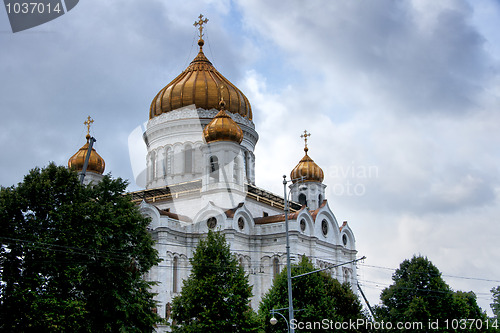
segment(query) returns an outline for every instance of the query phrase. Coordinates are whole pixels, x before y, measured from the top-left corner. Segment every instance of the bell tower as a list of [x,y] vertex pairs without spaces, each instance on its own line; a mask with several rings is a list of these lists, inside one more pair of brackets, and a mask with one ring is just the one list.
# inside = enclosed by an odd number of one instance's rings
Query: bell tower
[[[201,193],[207,200],[217,204],[222,207],[231,208],[242,202],[246,192],[245,187],[245,179],[244,156],[241,144],[243,137],[243,132],[238,124],[226,113],[225,108],[226,104],[222,96],[219,104],[220,110],[217,114],[207,125],[203,131],[203,136],[206,144],[201,147],[202,155],[204,163],[204,169]],[[225,87],[221,86],[221,97],[223,88]]]
[[305,155],[291,172],[290,177],[292,181],[292,185],[290,185],[292,200],[308,207],[308,209],[313,210],[317,209],[325,199],[325,191],[326,185],[323,184],[324,174],[322,169],[309,157],[308,152],[307,139],[312,135],[305,130],[301,136],[304,140],[305,147],[304,148]]
[[[88,164],[85,173],[85,177],[83,182],[86,186],[91,183],[97,183],[102,180],[105,167],[105,162],[103,158],[98,154],[94,148],[92,148],[88,161]],[[68,167],[77,171],[80,176],[83,172],[83,169],[88,151],[91,137],[90,134],[90,127],[94,121],[89,115],[84,124],[87,128],[87,133],[86,138],[87,142],[68,160]]]

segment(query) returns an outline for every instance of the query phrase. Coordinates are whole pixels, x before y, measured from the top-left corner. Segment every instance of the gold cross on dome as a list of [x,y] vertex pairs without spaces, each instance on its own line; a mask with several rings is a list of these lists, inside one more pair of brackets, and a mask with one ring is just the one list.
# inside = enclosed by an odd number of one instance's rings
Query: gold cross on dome
[[94,121],[89,115],[87,119],[84,123],[84,125],[88,126],[87,127],[87,135],[90,135],[90,127],[91,125]]
[[311,136],[311,134],[306,131],[308,130],[304,130],[304,135],[303,133],[300,137],[304,139],[305,143],[305,148],[307,148],[307,138]]
[[204,15],[200,14],[199,19],[198,21],[195,21],[194,25],[195,27],[199,26],[199,38],[202,39],[203,33],[203,24],[207,24],[208,20],[209,21],[206,17],[203,21],[203,16]]

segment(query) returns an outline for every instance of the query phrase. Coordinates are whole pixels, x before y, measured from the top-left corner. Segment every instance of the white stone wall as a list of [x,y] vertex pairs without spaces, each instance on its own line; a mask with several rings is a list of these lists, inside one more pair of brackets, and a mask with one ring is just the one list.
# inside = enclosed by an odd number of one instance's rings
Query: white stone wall
[[[210,217],[216,219],[215,229],[224,233],[232,251],[248,273],[250,283],[253,287],[252,308],[257,309],[262,298],[272,285],[275,271],[284,269],[286,264],[286,245],[285,222],[281,221],[264,224],[256,224],[255,219],[265,216],[283,215],[283,209],[248,196],[245,184],[255,184],[255,160],[254,151],[258,136],[253,123],[237,114],[231,114],[232,119],[240,125],[244,135],[242,143],[223,142],[204,144],[202,133],[203,127],[217,114],[217,110],[202,110],[191,106],[169,112],[149,120],[144,137],[147,144],[147,190],[201,179],[201,190],[175,196],[168,200],[151,203],[143,202],[140,207],[143,214],[151,218],[150,231],[154,239],[162,262],[147,274],[147,279],[160,282],[153,289],[157,296],[159,314],[165,318],[167,305],[181,291],[182,280],[188,278],[190,271],[189,260],[200,239],[208,233]],[[354,235],[346,222],[340,226],[328,204],[322,205],[326,185],[319,182],[293,183],[290,188],[292,200],[298,202],[301,194],[306,195],[308,208],[301,210],[295,218],[289,221],[290,248],[293,263],[303,256],[309,257],[318,268],[349,261],[355,259],[356,249]],[[341,282],[348,281],[356,289],[356,265],[351,264],[330,270],[331,274]],[[218,157],[218,175],[213,174],[210,162],[212,156]],[[161,210],[188,217],[187,221],[173,219]],[[168,329],[162,325],[157,331],[163,332]]]
[[[101,174],[96,173],[91,171],[86,171],[85,176],[83,182],[84,185],[90,185],[99,183],[103,178],[104,176]],[[82,172],[81,170],[78,174],[79,179],[80,179]]]
[[[297,182],[291,185],[290,184],[290,188],[291,200],[302,204],[306,204],[310,210],[316,210],[321,204],[325,198],[325,191],[326,185],[322,183],[314,181],[308,181],[306,182]],[[301,201],[301,195],[303,199]]]
[[[203,140],[203,127],[215,116],[218,111],[214,110],[195,109],[194,105],[169,112],[153,118],[148,121],[147,127],[144,137],[147,147],[147,173],[146,188],[153,188],[195,180],[202,177],[204,163],[201,148],[206,145]],[[241,128],[244,135],[241,145],[241,153],[243,157],[243,164],[246,168],[244,174],[247,183],[255,184],[255,157],[253,153],[258,139],[258,135],[252,122],[238,114],[230,114],[232,118]],[[186,166],[186,152],[192,149],[193,154],[190,160],[190,166]]]
[[[157,299],[160,303],[159,313],[164,312],[165,306],[176,295],[173,291],[173,258],[177,256],[182,264],[177,271],[178,291],[180,291],[181,281],[189,275],[189,260],[198,242],[208,231],[207,219],[214,215],[217,219],[215,230],[220,230],[225,234],[233,252],[243,264],[253,288],[252,308],[257,309],[262,296],[272,286],[275,257],[279,260],[280,272],[286,265],[286,253],[285,222],[280,222],[258,225],[254,223],[253,216],[246,204],[236,210],[233,217],[228,218],[221,208],[209,204],[200,211],[198,222],[184,223],[159,214],[157,209],[149,204],[143,203],[141,206],[142,212],[152,218],[151,231],[157,242],[157,248],[161,257],[164,261],[150,272],[149,279],[161,282],[153,291],[158,293]],[[309,210],[302,210],[297,218],[289,221],[292,262],[296,262],[303,255],[308,256],[317,267],[345,262],[355,259],[356,254],[354,237],[350,229],[346,224],[340,229],[335,217],[327,205],[320,209],[314,222]],[[332,275],[341,282],[347,281],[356,286],[356,266],[351,264],[332,270]],[[324,219],[329,227],[325,236],[321,226]],[[242,229],[237,223],[241,217],[245,221]],[[307,226],[303,231],[299,222],[303,219]],[[342,241],[345,234],[346,246]],[[250,200],[248,206],[252,206]]]

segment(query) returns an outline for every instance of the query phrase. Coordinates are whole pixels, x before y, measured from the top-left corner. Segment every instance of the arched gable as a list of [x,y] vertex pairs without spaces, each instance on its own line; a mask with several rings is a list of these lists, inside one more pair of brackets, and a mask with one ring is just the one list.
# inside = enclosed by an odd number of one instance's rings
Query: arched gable
[[[254,220],[252,214],[244,204],[240,206],[239,206],[234,213],[232,220],[232,227],[233,229],[246,234],[253,234],[253,233],[255,226]],[[243,228],[240,228],[240,218],[244,220],[244,224]]]
[[[209,229],[216,230],[222,230],[226,229],[227,225],[227,219],[223,209],[215,205],[211,201],[197,213],[193,220],[193,221],[197,226],[198,232],[208,232]],[[211,218],[216,218],[216,224],[214,228],[209,228],[210,221],[207,221]]]
[[151,218],[151,221],[148,227],[149,229],[154,230],[160,226],[160,214],[157,208],[143,200],[139,206],[139,210],[141,213],[143,215]]
[[345,221],[340,229],[340,234],[341,244],[346,248],[351,250],[355,250],[356,249],[355,244],[355,239],[354,234],[350,228],[347,222],[348,221]]
[[[306,209],[301,209],[298,213],[296,219],[298,231],[303,234],[309,236],[314,236],[315,232],[314,219],[310,212]],[[304,229],[304,225],[305,223],[305,227]]]
[[[327,202],[326,201],[314,212],[316,213],[314,226],[315,228],[315,236],[326,241],[333,244],[340,244],[340,235],[339,226],[336,219]],[[325,225],[327,225],[326,236],[325,233]]]

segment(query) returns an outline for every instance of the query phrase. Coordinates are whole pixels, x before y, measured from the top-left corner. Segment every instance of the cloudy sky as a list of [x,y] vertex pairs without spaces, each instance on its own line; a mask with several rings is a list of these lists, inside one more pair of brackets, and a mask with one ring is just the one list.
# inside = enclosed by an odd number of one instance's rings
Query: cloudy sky
[[302,131],[310,131],[309,154],[324,170],[328,201],[339,222],[347,220],[355,233],[359,254],[368,257],[359,267],[359,279],[372,304],[378,304],[380,291],[391,283],[391,275],[400,262],[416,253],[427,256],[442,272],[448,284],[455,290],[474,291],[483,310],[490,312],[490,289],[500,284],[499,220],[500,212],[500,2],[491,0],[386,0],[286,1],[248,0],[234,1],[84,0],[64,16],[35,28],[12,34],[5,9],[0,10],[0,186],[16,185],[31,168],[53,162],[62,165],[84,144],[86,132],[83,123],[89,114],[95,121],[90,133],[97,138],[96,149],[106,161],[106,171],[131,181],[130,190],[137,190],[129,155],[130,135],[147,120],[152,97],[187,66],[197,53],[195,21],[201,12],[208,18],[204,52],[218,70],[244,92],[252,104],[255,125],[260,137],[256,152],[256,185],[282,194],[281,175],[288,174],[303,155]]

